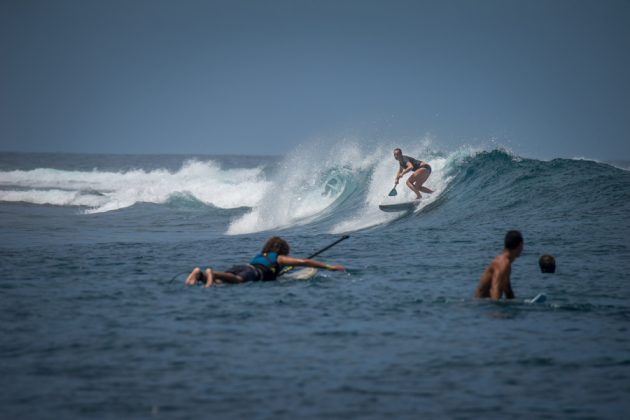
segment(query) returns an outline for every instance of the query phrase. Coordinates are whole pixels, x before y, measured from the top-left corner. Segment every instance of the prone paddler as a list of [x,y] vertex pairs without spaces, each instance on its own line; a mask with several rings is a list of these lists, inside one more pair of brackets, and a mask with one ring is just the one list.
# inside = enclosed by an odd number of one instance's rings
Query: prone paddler
[[297,258],[289,256],[290,248],[288,243],[282,238],[275,236],[267,241],[260,253],[253,258],[248,264],[236,265],[223,272],[215,271],[210,268],[206,268],[204,272],[198,267],[194,268],[185,281],[185,285],[194,285],[200,281],[204,282],[205,287],[211,287],[215,282],[240,283],[251,281],[275,281],[282,271],[282,267],[291,266],[303,266],[330,270],[335,271],[345,271],[345,267],[341,265],[331,265],[312,259],[307,259]]

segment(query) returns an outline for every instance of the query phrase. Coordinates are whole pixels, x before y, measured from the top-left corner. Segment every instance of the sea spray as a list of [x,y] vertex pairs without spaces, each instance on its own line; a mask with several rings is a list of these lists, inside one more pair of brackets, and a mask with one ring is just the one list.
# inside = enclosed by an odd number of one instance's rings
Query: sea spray
[[278,165],[276,173],[270,181],[272,185],[263,198],[250,212],[233,221],[228,228],[227,234],[241,234],[281,228],[308,223],[321,218],[343,196],[354,189],[353,185],[363,181],[358,177],[373,164],[374,156],[363,153],[361,148],[355,143],[344,141],[327,149],[315,142],[300,147],[287,155]]

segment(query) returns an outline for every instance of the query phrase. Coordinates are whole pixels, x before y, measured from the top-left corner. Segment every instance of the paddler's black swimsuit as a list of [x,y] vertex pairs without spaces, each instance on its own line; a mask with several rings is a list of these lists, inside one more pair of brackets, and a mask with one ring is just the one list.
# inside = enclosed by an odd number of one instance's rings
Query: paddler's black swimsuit
[[399,161],[400,169],[402,173],[407,167],[410,162],[412,165],[412,171],[414,172],[419,169],[424,168],[428,170],[430,175],[432,171],[431,167],[427,162],[422,162],[409,156],[403,155],[401,161]]

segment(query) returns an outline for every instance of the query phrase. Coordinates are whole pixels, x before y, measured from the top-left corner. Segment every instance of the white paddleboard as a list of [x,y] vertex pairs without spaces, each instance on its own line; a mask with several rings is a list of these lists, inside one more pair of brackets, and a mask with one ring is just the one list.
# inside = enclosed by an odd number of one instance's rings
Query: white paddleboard
[[531,299],[526,299],[525,302],[528,303],[544,303],[546,300],[546,296],[544,293],[540,293]]
[[317,274],[318,270],[315,268],[309,267],[300,268],[294,269],[290,271],[281,277],[286,278],[293,280],[307,280],[313,277]]
[[415,200],[403,202],[391,203],[383,203],[379,205],[379,209],[385,212],[393,212],[410,211],[414,210],[416,206],[420,204],[421,199],[415,199]]

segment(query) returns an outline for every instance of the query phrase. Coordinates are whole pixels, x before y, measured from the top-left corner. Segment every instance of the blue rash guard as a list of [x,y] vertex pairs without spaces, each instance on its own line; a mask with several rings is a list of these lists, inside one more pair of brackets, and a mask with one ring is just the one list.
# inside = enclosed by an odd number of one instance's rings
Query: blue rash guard
[[269,252],[269,253],[257,255],[248,263],[255,267],[260,274],[259,280],[266,281],[276,280],[277,275],[280,271],[280,266],[277,261],[278,257],[278,254],[274,252]]

